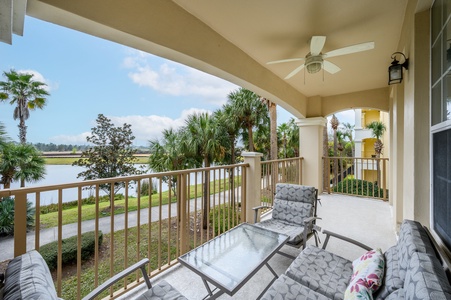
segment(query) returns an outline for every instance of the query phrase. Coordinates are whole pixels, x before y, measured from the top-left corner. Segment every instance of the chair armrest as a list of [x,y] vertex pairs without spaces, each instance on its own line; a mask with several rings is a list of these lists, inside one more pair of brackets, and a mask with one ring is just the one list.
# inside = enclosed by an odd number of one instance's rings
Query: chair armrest
[[323,245],[322,249],[326,250],[325,249],[329,240],[329,239],[331,236],[345,241],[351,243],[364,249],[368,251],[374,249],[364,244],[353,239],[347,237],[327,230],[323,230],[323,233],[326,234],[326,238]]
[[104,291],[117,282],[132,273],[140,269],[141,269],[144,279],[149,289],[151,288],[151,284],[149,278],[145,269],[145,265],[149,263],[149,259],[145,258],[112,277],[99,286],[86,296],[82,300],[90,300],[95,298]]
[[254,223],[257,223],[258,215],[258,210],[262,208],[273,208],[270,206],[261,205],[261,206],[254,207],[252,208],[254,211]]

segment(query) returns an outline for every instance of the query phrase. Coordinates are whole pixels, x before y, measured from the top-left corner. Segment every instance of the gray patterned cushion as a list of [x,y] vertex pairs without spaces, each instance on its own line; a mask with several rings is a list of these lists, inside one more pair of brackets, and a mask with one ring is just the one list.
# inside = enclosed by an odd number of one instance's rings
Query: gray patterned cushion
[[396,246],[398,251],[399,271],[399,275],[401,279],[405,278],[406,271],[409,265],[410,259],[413,253],[417,252],[426,253],[435,256],[435,251],[426,233],[422,227],[420,223],[410,220],[404,220],[401,226],[399,236],[399,240]]
[[33,250],[15,258],[9,262],[5,275],[4,300],[15,300],[19,299],[38,300],[49,300],[58,299],[50,272],[46,263],[40,254],[37,251]]
[[328,298],[321,294],[317,293],[284,275],[281,275],[271,286],[266,293],[262,296],[261,300],[293,300],[291,299],[300,300],[328,300]]
[[187,298],[182,295],[174,288],[168,283],[166,281],[162,280],[156,285],[155,285],[145,293],[135,299],[138,300],[187,300]]
[[287,222],[271,219],[269,219],[255,224],[255,225],[283,234],[290,236],[287,243],[294,244],[298,244],[303,240],[303,235],[304,227],[299,225],[293,225]]
[[316,199],[316,193],[314,187],[305,186],[293,184],[276,184],[276,193],[274,201],[272,216],[273,219],[284,221],[300,225],[304,225],[304,219],[313,216],[313,206]]
[[387,250],[384,254],[386,262],[385,269],[385,274],[383,278],[383,283],[379,290],[374,294],[375,299],[385,299],[388,295],[402,287],[404,283],[404,280],[400,278],[399,269],[398,255],[396,245]]
[[451,287],[449,284],[445,273],[437,258],[428,255],[424,253],[417,252],[412,255],[407,273],[404,287],[405,295],[405,299],[418,300],[428,300],[426,299],[442,300],[451,299]]
[[352,262],[346,259],[322,249],[316,247],[311,245],[308,245],[291,264],[286,272],[287,276],[307,287],[331,299],[343,299],[345,290],[350,281],[352,274]]
[[405,298],[405,290],[401,288],[393,292],[385,298],[383,299],[388,300],[404,300]]

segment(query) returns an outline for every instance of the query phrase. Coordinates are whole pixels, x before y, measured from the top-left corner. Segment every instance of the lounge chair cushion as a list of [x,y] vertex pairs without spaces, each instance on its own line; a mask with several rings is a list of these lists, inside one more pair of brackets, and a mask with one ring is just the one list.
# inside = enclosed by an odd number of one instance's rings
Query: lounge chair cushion
[[29,299],[39,299],[54,300],[58,299],[53,281],[48,266],[40,254],[36,251],[32,250],[11,260],[8,265],[5,276],[4,296],[4,300]]
[[431,299],[451,299],[451,287],[448,282],[445,272],[437,259],[426,254],[417,252],[412,255],[406,277],[404,288],[406,299],[424,300]]
[[173,287],[168,283],[166,281],[162,280],[157,285],[153,285],[151,289],[150,289],[146,292],[135,299],[137,300],[187,300],[187,298],[185,297]]
[[346,259],[325,250],[316,247],[312,245],[308,245],[291,264],[286,272],[287,276],[318,293],[322,294],[330,299],[344,299],[344,293],[351,279],[353,270],[352,267],[352,261]]
[[289,184],[278,184],[276,187],[276,193],[273,207],[272,218],[278,220],[293,223],[302,226],[305,219],[313,215],[314,203],[316,200],[316,191],[314,187]]
[[303,239],[303,235],[304,227],[299,225],[294,225],[291,223],[273,219],[268,219],[254,225],[283,234],[290,236],[287,243],[296,245],[300,243]]
[[401,279],[400,276],[399,267],[397,247],[392,245],[384,254],[386,263],[385,266],[385,274],[383,278],[383,283],[379,290],[374,294],[374,298],[379,300],[387,298],[390,295],[395,291],[403,287],[404,279]]
[[299,283],[288,277],[282,274],[271,286],[261,298],[263,300],[285,300],[289,299],[304,300],[329,300],[325,296],[315,292]]

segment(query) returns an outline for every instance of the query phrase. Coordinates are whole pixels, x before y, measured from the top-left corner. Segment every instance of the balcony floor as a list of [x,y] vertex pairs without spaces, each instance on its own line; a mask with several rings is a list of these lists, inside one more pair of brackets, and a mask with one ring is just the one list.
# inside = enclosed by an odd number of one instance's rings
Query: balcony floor
[[[324,229],[330,230],[357,240],[371,247],[380,248],[384,251],[396,243],[396,234],[390,205],[386,202],[365,198],[334,194],[320,194],[322,204],[318,208],[318,215],[323,220],[318,220],[317,224]],[[203,283],[199,276],[181,265],[177,265],[161,275],[151,279],[152,283],[164,279],[180,291],[189,299],[202,299],[207,294]],[[256,299],[273,278],[271,273],[265,265],[233,296],[223,295],[217,299]],[[365,250],[338,240],[330,239],[327,250],[352,260],[360,256]],[[292,260],[284,256],[277,254],[268,262],[278,275],[285,272]],[[133,299],[144,291],[144,286],[125,295],[120,299]],[[284,246],[281,250],[296,256],[301,250],[288,246]],[[310,239],[307,244],[314,244],[314,239]],[[320,234],[321,243],[324,241],[324,235]]]

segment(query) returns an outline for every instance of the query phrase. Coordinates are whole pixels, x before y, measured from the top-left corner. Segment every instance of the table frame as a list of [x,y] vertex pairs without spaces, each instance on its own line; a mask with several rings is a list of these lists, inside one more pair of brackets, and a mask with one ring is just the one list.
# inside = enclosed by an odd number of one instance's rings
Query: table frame
[[[274,276],[274,277],[264,290],[262,292],[258,298],[260,298],[263,294],[269,287],[278,277],[277,273],[274,270],[268,263],[269,261],[275,254],[280,252],[279,250],[285,245],[289,237],[283,234],[278,233],[267,229],[255,226],[251,224],[246,223],[242,223],[234,228],[220,235],[200,246],[190,251],[194,251],[199,248],[204,247],[208,243],[212,243],[215,239],[224,238],[224,236],[229,235],[233,230],[237,230],[240,226],[252,226],[262,231],[266,231],[277,234],[283,238],[284,236],[285,238],[282,243],[276,247],[253,269],[232,289],[228,288],[207,274],[193,266],[182,258],[185,254],[179,257],[178,260],[181,264],[200,276],[206,288],[208,295],[203,299],[215,299],[221,295],[225,293],[231,296],[235,294],[239,290],[240,290],[265,264]],[[210,283],[216,287],[213,290],[210,286],[209,283]]]

